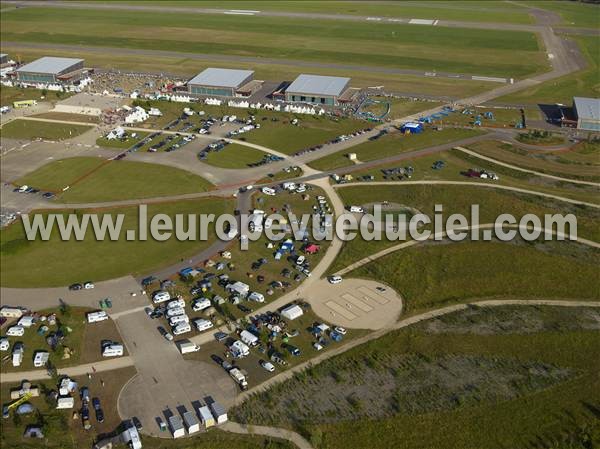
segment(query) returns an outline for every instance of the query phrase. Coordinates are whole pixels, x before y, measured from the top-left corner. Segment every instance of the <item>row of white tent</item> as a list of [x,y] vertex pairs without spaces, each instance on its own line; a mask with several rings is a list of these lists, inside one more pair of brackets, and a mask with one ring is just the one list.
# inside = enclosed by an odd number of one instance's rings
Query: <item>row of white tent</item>
[[[279,112],[280,111],[296,113],[300,114],[321,115],[325,114],[325,110],[321,108],[318,112],[314,107],[295,105],[286,105],[282,108],[280,104],[275,105],[268,103],[264,104],[260,103],[250,103],[247,101],[239,101],[231,100],[226,104],[230,107],[241,108],[262,109],[275,111]],[[205,104],[216,104],[215,102],[221,100],[211,99],[210,98],[205,100]]]

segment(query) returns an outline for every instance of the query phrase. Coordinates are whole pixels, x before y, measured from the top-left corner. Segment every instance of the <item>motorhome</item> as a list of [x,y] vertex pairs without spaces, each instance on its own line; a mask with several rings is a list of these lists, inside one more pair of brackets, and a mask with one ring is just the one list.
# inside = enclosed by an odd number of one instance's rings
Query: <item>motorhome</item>
[[88,323],[93,323],[103,321],[108,319],[108,314],[104,311],[97,311],[95,312],[91,312],[86,314]]
[[209,329],[213,327],[213,323],[211,321],[204,319],[198,319],[193,321],[198,331],[201,332]]
[[124,352],[124,350],[123,345],[119,344],[110,344],[112,345],[108,345],[103,348],[102,356],[105,357],[113,357],[122,356]]

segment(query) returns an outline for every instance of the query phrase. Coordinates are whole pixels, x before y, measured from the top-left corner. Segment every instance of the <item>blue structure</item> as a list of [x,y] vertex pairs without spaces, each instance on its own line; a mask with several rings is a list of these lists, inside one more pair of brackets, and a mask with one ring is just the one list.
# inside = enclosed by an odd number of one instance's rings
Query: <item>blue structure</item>
[[418,134],[423,132],[424,130],[422,123],[410,122],[406,122],[408,123],[403,124],[401,128],[400,129],[402,133]]

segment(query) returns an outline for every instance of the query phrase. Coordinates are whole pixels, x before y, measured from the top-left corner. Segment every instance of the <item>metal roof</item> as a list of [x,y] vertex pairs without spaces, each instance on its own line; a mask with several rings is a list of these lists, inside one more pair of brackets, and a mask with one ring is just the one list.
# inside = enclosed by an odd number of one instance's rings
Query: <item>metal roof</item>
[[287,88],[287,92],[304,94],[337,96],[341,94],[349,82],[351,78],[301,74]]
[[235,88],[240,86],[248,77],[253,75],[255,71],[249,70],[223,69],[221,68],[207,68],[189,81],[188,83],[191,84],[215,87],[226,87]]
[[600,99],[589,98],[579,97],[574,97],[573,101],[577,112],[578,118],[589,120],[600,120]]
[[17,72],[26,72],[50,74],[58,74],[63,71],[68,69],[74,65],[84,61],[83,59],[55,57],[43,57],[36,60],[17,69]]
[[8,55],[4,53],[0,53],[0,58],[7,57]]

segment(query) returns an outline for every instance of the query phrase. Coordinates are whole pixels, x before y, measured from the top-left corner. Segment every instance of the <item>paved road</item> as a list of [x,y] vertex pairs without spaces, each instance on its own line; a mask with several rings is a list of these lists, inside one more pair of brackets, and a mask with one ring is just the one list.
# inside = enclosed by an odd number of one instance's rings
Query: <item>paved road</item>
[[474,151],[464,148],[460,146],[456,146],[455,149],[470,155],[489,162],[512,169],[513,170],[531,174],[542,177],[568,183],[584,185],[588,185],[596,187],[600,187],[600,183],[595,182],[578,180],[556,176],[532,170],[527,169],[517,166],[503,162],[493,158],[488,157]]
[[[129,356],[125,356],[117,358],[91,363],[58,369],[58,374],[69,376],[80,376],[95,372],[103,372],[133,366],[133,359]],[[50,379],[51,377],[46,370],[32,370],[30,371],[25,371],[6,373],[0,373],[0,383],[15,383],[20,382],[24,379],[32,381],[35,380]]]
[[498,189],[527,194],[553,199],[578,205],[582,205],[594,208],[600,209],[600,204],[586,202],[551,194],[515,187],[488,183],[481,183],[465,181],[404,181],[400,182],[388,181],[377,181],[375,182],[369,182],[368,184],[361,182],[356,182],[336,185],[333,187],[337,189],[346,187],[387,185],[399,186],[416,185],[461,185],[486,188]]

